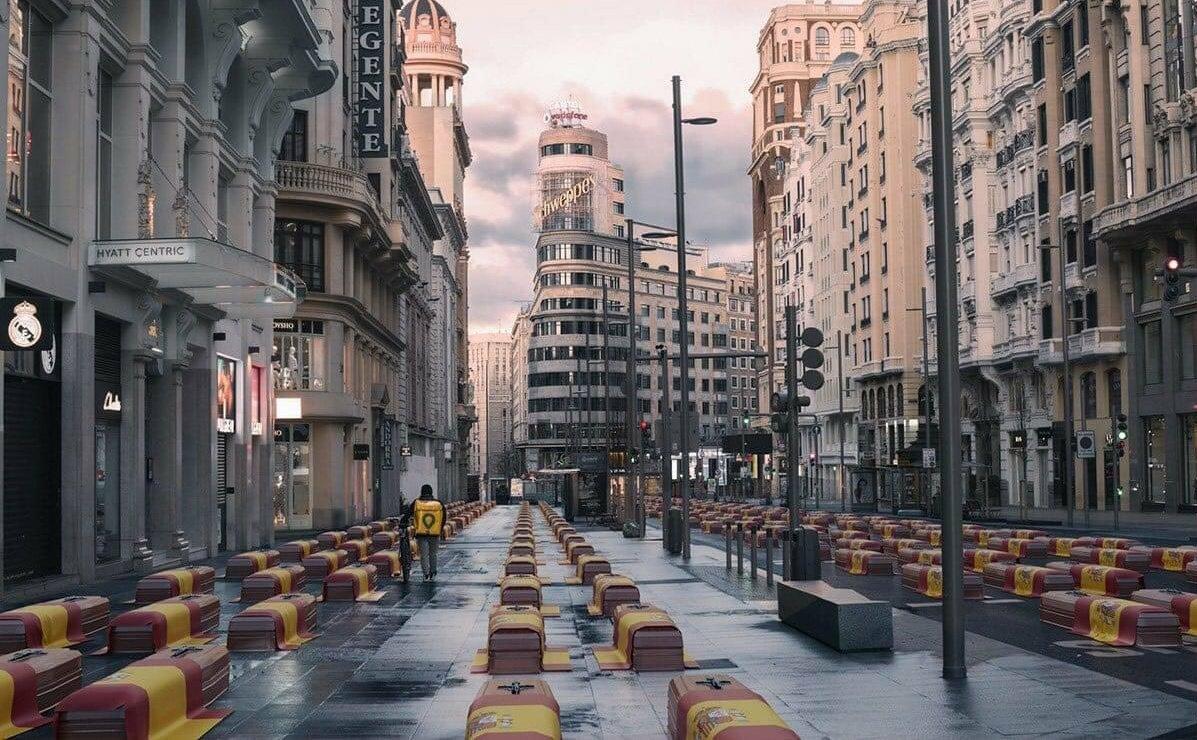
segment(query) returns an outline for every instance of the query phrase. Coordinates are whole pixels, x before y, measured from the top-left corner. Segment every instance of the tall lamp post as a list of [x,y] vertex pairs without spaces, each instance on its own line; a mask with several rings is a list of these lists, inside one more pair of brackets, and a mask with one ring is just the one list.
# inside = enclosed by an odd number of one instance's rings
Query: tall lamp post
[[678,242],[678,282],[681,386],[680,390],[679,443],[682,465],[681,485],[682,489],[682,560],[689,560],[691,554],[689,530],[690,485],[689,444],[690,440],[689,419],[689,353],[688,348],[689,334],[686,256],[684,167],[682,125],[712,125],[718,120],[711,117],[683,118],[681,106],[681,76],[674,75],[672,79],[676,213],[676,230]]

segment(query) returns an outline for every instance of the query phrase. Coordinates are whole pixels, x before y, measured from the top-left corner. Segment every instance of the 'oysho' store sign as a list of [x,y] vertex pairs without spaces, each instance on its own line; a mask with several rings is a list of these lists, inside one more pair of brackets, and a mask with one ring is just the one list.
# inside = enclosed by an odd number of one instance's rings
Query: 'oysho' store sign
[[358,0],[358,13],[355,36],[357,81],[356,86],[355,136],[357,152],[360,157],[384,157],[388,155],[385,104],[383,96],[386,41],[386,33],[384,19],[384,0]]

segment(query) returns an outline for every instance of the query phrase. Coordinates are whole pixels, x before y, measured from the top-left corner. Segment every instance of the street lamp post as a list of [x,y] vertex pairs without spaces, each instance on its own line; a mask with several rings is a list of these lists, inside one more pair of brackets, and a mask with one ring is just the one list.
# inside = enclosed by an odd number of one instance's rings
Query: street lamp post
[[680,364],[681,384],[680,391],[679,442],[682,464],[681,484],[682,490],[682,558],[688,561],[691,555],[689,529],[690,489],[689,454],[689,360],[688,343],[689,333],[687,283],[685,221],[685,200],[682,125],[711,125],[717,120],[709,117],[683,119],[681,108],[681,78],[675,74],[672,79],[675,180],[677,252],[680,346]]
[[1068,314],[1065,279],[1066,255],[1063,245],[1041,244],[1040,250],[1056,250],[1058,258],[1057,262],[1058,274],[1057,279],[1061,321],[1061,331],[1064,433],[1064,450],[1063,459],[1060,463],[1060,473],[1066,511],[1066,525],[1072,528],[1074,519],[1074,489],[1073,448],[1075,433],[1073,415],[1073,394],[1069,342],[1069,337],[1072,332],[1071,320]]

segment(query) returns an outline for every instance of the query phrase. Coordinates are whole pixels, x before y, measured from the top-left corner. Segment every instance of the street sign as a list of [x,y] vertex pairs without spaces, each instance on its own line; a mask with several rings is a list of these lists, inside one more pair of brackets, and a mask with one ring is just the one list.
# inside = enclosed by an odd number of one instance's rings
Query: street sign
[[1078,458],[1087,459],[1091,459],[1096,457],[1096,433],[1093,431],[1076,431],[1076,454]]
[[922,448],[922,459],[923,467],[928,469],[936,467],[936,448]]
[[409,445],[400,445],[400,453],[401,457],[412,457],[412,447]]

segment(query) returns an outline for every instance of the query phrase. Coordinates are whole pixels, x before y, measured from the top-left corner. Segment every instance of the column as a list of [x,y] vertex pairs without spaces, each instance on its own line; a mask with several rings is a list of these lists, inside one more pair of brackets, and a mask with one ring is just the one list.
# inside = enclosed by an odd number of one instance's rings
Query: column
[[147,499],[146,512],[148,537],[154,550],[173,550],[172,554],[186,562],[189,558],[189,546],[182,534],[182,451],[183,419],[182,406],[183,368],[172,364],[165,367],[162,375],[148,380],[149,401],[152,412],[146,420],[147,430],[147,453],[152,466],[147,477],[146,491]]
[[123,372],[122,393],[123,398],[122,421],[122,497],[121,506],[122,558],[130,557],[139,574],[152,571],[153,553],[149,546],[146,516],[146,432],[145,425],[147,396],[146,391],[147,359],[129,351],[122,363],[131,372]]
[[[215,405],[214,391],[215,382],[212,355],[203,353],[197,355],[189,366],[183,369],[182,405],[183,413],[181,425],[186,443],[182,447],[182,491],[186,492],[182,499],[182,528],[193,547],[206,548],[209,556],[215,552],[215,520],[216,513],[215,492],[215,430],[213,417]],[[200,326],[210,337],[211,327],[205,323]]]
[[186,135],[180,103],[171,102],[164,105],[151,122],[150,129],[154,162],[150,169],[150,177],[156,196],[153,208],[153,237],[171,237],[180,235],[180,221],[189,218],[190,208],[180,208],[184,204],[179,199],[186,184],[183,177]]
[[254,254],[269,260],[273,261],[274,257],[273,244],[276,192],[270,188],[259,192],[253,203],[252,238],[252,244],[248,245]]

